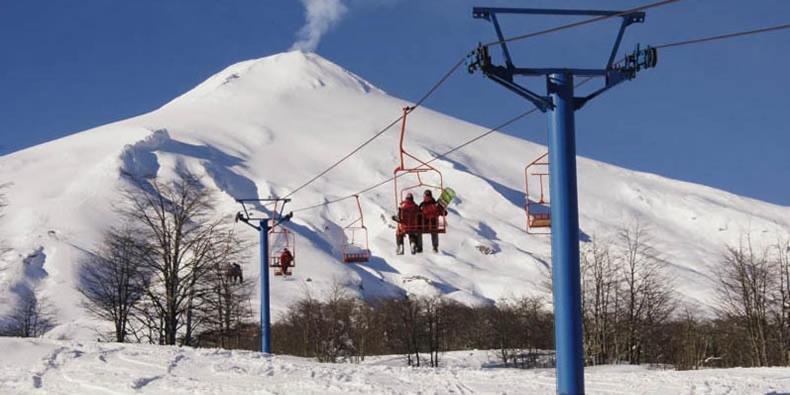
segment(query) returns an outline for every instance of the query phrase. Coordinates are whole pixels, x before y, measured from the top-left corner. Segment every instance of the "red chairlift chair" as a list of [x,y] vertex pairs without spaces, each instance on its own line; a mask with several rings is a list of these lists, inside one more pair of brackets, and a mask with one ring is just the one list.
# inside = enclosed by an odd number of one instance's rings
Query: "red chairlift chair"
[[[407,117],[410,111],[410,107],[404,107],[400,137],[400,164],[394,171],[394,183],[396,213],[401,202],[405,199],[407,193],[413,190],[431,190],[434,198],[438,199],[444,189],[442,173],[426,162],[417,158],[404,149],[404,140]],[[446,212],[442,212],[434,225],[424,221],[416,221],[409,223],[402,223],[396,232],[424,234],[431,233],[446,233]],[[410,184],[399,189],[398,181],[401,177],[416,180],[416,184]],[[406,158],[410,159],[414,163],[407,167]],[[422,193],[416,193],[415,196],[422,196]]]
[[355,196],[356,202],[359,212],[359,217],[343,228],[346,238],[341,249],[342,262],[346,263],[364,263],[369,261],[371,255],[368,242],[368,232],[364,222],[363,214],[359,198],[356,194]]
[[[550,234],[551,221],[550,204],[548,192],[549,184],[549,161],[547,152],[536,159],[525,167],[525,197],[526,199],[525,208],[527,219],[527,233],[536,234]],[[537,188],[539,192],[536,200],[531,199],[530,190],[530,184]]]

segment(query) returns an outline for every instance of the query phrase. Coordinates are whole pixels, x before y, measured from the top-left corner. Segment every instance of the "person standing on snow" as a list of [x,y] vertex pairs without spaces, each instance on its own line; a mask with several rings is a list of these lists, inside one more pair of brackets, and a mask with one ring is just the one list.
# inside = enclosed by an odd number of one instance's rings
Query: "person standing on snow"
[[420,219],[420,212],[419,208],[416,204],[412,193],[407,193],[406,198],[401,202],[397,216],[393,217],[398,223],[396,235],[396,240],[397,248],[396,253],[403,256],[404,250],[404,236],[408,234],[412,254],[418,253],[417,234],[414,232],[419,229]]
[[[438,253],[439,238],[438,234],[439,216],[446,215],[446,212],[442,206],[434,199],[430,190],[425,190],[423,200],[419,206],[422,218],[424,231],[431,234],[431,239],[433,251]],[[420,240],[418,244],[422,247],[422,234],[420,234]]]

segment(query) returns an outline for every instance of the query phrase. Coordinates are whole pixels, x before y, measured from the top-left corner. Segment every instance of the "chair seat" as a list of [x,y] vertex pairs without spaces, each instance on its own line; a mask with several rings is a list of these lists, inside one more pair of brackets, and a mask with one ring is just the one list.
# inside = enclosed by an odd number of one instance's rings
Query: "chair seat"
[[530,217],[529,226],[535,228],[543,228],[551,226],[551,218],[550,214],[531,214]]
[[344,254],[343,258],[343,262],[346,263],[361,263],[368,262],[370,254],[366,252],[362,252],[364,253],[350,253]]
[[437,233],[442,234],[446,233],[446,226],[442,225],[435,226],[415,225],[404,225],[403,228],[404,233],[408,234],[412,233],[421,234],[426,234]]

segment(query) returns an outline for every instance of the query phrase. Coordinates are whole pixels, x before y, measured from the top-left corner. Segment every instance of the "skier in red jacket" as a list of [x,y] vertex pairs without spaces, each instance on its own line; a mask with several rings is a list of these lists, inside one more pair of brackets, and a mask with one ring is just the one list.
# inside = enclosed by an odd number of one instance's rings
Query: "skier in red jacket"
[[281,271],[282,275],[290,275],[288,269],[291,265],[293,261],[293,257],[292,253],[287,249],[289,248],[284,248],[279,258]]
[[[431,234],[432,247],[434,252],[438,252],[439,238],[438,234],[439,220],[439,216],[446,215],[445,209],[433,198],[431,190],[425,190],[423,200],[419,206],[422,218],[423,228],[426,232]],[[418,244],[420,247],[418,252],[422,252],[422,234],[420,234]]]
[[408,234],[412,254],[418,253],[417,235],[419,231],[420,223],[420,212],[419,208],[416,204],[412,193],[407,193],[406,197],[401,203],[397,214],[394,218],[398,223],[398,228],[396,234],[396,238],[397,248],[396,253],[401,256],[404,252],[404,236]]

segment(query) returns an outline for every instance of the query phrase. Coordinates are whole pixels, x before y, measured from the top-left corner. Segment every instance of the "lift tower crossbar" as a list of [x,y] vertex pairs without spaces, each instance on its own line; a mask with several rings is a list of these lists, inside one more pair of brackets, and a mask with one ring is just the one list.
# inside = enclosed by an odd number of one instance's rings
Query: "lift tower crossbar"
[[[479,69],[488,78],[529,101],[542,111],[549,113],[549,149],[552,251],[552,276],[555,323],[557,393],[562,394],[584,394],[583,368],[584,364],[581,301],[578,213],[575,134],[575,111],[581,108],[590,100],[624,81],[634,79],[637,72],[656,65],[657,55],[655,48],[647,47],[641,50],[638,45],[634,51],[619,62],[615,61],[625,30],[631,24],[644,22],[645,12],[635,11],[535,9],[474,7],[473,18],[487,20],[493,24],[498,41],[480,46],[470,55],[472,59],[468,66],[470,74]],[[497,17],[501,14],[621,17],[620,27],[605,66],[599,69],[567,68],[539,68],[517,67],[514,63]],[[585,96],[577,97],[574,93],[574,76],[605,78],[604,86]],[[516,82],[514,76],[535,77],[547,77],[547,92],[544,96]],[[488,48],[499,45],[505,65],[496,65],[492,63]]]

